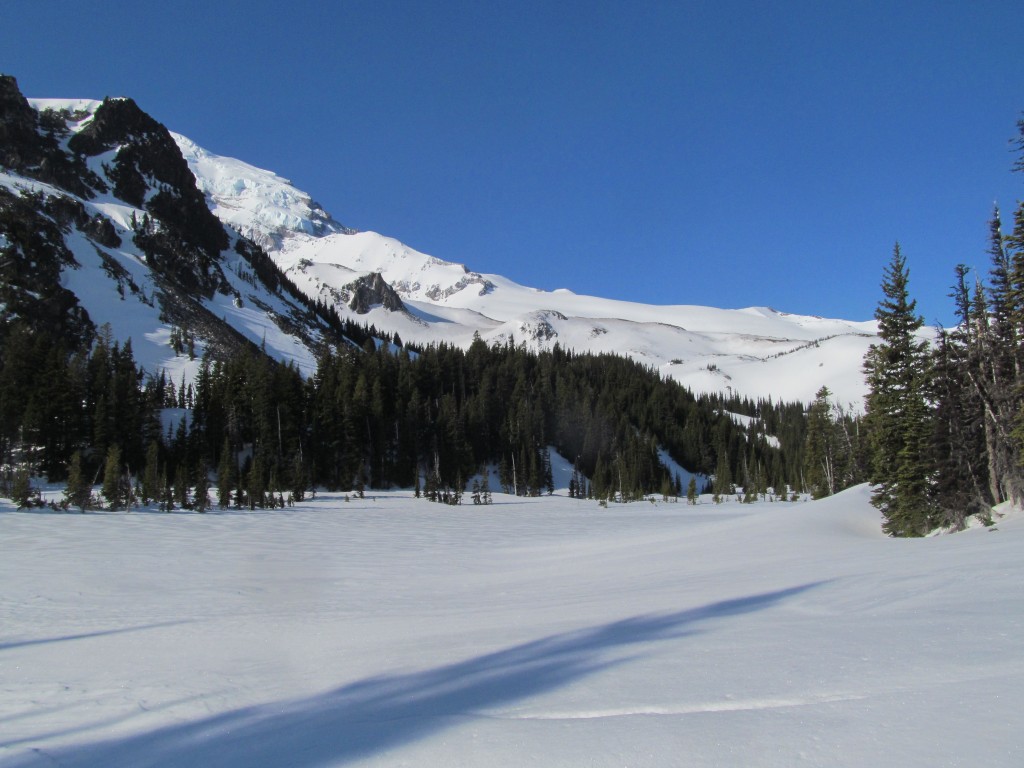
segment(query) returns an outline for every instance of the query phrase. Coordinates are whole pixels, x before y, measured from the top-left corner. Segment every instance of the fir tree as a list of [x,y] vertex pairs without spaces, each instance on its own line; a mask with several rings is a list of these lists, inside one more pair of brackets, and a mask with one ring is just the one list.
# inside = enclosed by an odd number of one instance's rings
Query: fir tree
[[698,494],[696,476],[692,475],[691,474],[687,488],[687,502],[691,505],[696,505],[698,500]]
[[148,504],[158,497],[160,491],[159,456],[159,446],[155,440],[150,442],[146,455],[141,488],[141,495],[143,504]]
[[727,452],[723,447],[719,452],[718,461],[714,479],[714,495],[718,497],[729,495],[732,491],[733,487],[729,465]]
[[224,440],[222,446],[217,473],[217,492],[218,506],[222,509],[228,508],[231,503],[231,493],[236,481],[237,470],[234,457],[232,454],[229,442]]
[[122,485],[121,448],[117,445],[111,445],[108,449],[104,466],[104,473],[101,493],[111,509],[116,510],[121,508],[124,497]]
[[31,475],[27,467],[22,466],[15,471],[11,490],[11,500],[17,505],[18,509],[23,509],[34,505],[34,498],[38,495],[38,491],[34,490],[31,483]]
[[806,490],[816,499],[832,495],[843,488],[842,479],[845,467],[848,462],[839,426],[835,417],[830,399],[832,393],[824,386],[819,389],[808,413],[807,435],[805,451],[805,476]]
[[191,506],[189,496],[189,475],[187,466],[183,462],[179,462],[175,475],[173,494],[173,498],[179,508],[186,509]]
[[193,508],[200,513],[204,513],[210,507],[209,490],[210,484],[208,470],[204,462],[200,462],[195,474],[195,484],[194,491]]
[[931,414],[926,394],[929,363],[927,343],[916,336],[924,321],[916,312],[916,301],[911,299],[908,290],[909,272],[897,243],[882,282],[883,297],[876,311],[881,342],[871,347],[865,361],[865,370],[869,391],[866,402],[872,454],[871,481],[876,485],[871,501],[885,516],[884,531],[895,536],[920,536],[933,526],[933,511],[929,496],[929,485],[933,472],[929,451],[932,432]]
[[72,456],[68,473],[67,485],[64,492],[64,496],[68,505],[76,507],[82,512],[88,507],[92,490],[84,476],[80,451],[76,451]]

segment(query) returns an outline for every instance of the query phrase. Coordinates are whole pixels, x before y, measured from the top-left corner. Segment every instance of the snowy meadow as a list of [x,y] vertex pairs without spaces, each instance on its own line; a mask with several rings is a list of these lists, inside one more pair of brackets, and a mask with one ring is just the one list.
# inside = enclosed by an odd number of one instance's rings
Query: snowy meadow
[[863,486],[817,503],[638,503],[604,506],[561,496],[527,499],[496,494],[493,506],[445,507],[393,492],[356,499],[325,493],[285,510],[197,514],[16,512],[8,503],[0,513],[0,767],[208,766],[218,768],[430,765],[443,766],[1024,766],[1024,517],[1009,513],[993,527],[922,539],[886,539]]

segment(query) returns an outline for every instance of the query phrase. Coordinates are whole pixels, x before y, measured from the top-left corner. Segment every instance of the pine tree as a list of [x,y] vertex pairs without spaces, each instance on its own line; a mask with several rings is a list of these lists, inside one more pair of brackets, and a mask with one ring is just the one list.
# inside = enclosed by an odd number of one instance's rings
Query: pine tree
[[88,507],[92,489],[84,477],[80,452],[76,451],[72,456],[68,473],[67,485],[64,494],[67,504],[78,508],[82,513]]
[[[1012,328],[1013,340],[1011,360],[1013,365],[1013,422],[1010,426],[1013,430],[1012,436],[1016,461],[1014,465],[1016,471],[1009,485],[1007,496],[1017,504],[1024,502],[1024,479],[1020,472],[1024,459],[1024,344],[1020,343],[1024,336],[1024,201],[1018,201],[1012,231],[1005,239],[1006,256],[1010,273],[1008,294],[1009,298],[1008,323]],[[1019,136],[1014,143],[1020,155],[1013,166],[1014,171],[1024,173],[1024,119],[1018,121]]]
[[156,441],[151,441],[147,450],[142,480],[141,493],[143,504],[148,504],[158,497],[160,491],[159,484],[160,480],[159,467],[159,447]]
[[122,481],[121,452],[119,445],[111,445],[107,452],[101,493],[112,510],[119,510],[123,502]]
[[297,452],[294,456],[290,472],[290,487],[291,499],[295,501],[301,501],[304,499],[306,490],[309,484],[308,479],[308,472],[301,452]]
[[815,499],[832,495],[841,489],[841,474],[847,461],[838,425],[829,399],[832,393],[824,385],[818,391],[808,413],[807,436],[805,448],[805,480],[807,489]]
[[909,272],[897,242],[884,274],[882,288],[884,296],[875,313],[879,326],[880,344],[872,345],[865,360],[865,372],[869,390],[866,403],[872,455],[871,481],[876,485],[871,501],[885,516],[884,531],[893,536],[920,536],[934,525],[932,505],[929,496],[929,484],[933,474],[929,448],[933,429],[926,394],[929,360],[926,342],[917,338],[924,321],[916,312],[916,302],[910,298],[908,288]]
[[208,471],[206,464],[201,461],[196,469],[193,508],[200,513],[204,513],[210,505],[209,492],[210,485]]
[[217,492],[218,506],[222,509],[228,508],[231,503],[231,493],[236,481],[237,470],[228,440],[224,440],[222,445],[217,474]]
[[165,466],[161,472],[160,479],[159,508],[165,512],[171,512],[174,508],[173,490],[168,479],[167,470]]
[[986,443],[985,415],[973,390],[967,381],[963,337],[965,325],[961,325],[952,331],[940,330],[933,358],[933,395],[935,402],[935,431],[933,441],[936,465],[935,502],[940,514],[940,524],[961,530],[968,514],[983,513],[993,504],[991,498],[987,497],[990,461]]
[[698,495],[697,484],[695,475],[691,475],[687,488],[687,502],[691,505],[696,505],[698,500]]
[[23,466],[15,470],[11,491],[11,500],[17,505],[18,509],[23,509],[34,505],[33,501],[38,492],[33,489],[31,482],[31,476],[27,467]]
[[180,509],[188,509],[191,505],[189,495],[189,474],[188,469],[184,462],[179,462],[175,474],[173,498]]
[[720,497],[728,495],[732,493],[733,487],[729,465],[727,452],[723,446],[719,451],[718,455],[718,459],[714,481],[714,493],[716,497]]

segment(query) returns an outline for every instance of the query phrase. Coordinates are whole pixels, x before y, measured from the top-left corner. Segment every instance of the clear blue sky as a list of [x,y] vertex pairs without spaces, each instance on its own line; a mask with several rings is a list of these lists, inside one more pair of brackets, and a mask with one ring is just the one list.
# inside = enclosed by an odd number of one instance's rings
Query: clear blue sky
[[996,200],[1008,221],[1018,198],[1024,198],[1024,175],[1011,173],[1011,140],[1024,107],[1024,65],[1019,1],[843,2],[533,2],[366,1],[348,2],[197,2],[5,0],[0,28],[0,71],[16,75],[25,94],[42,97],[131,96],[157,119],[217,153],[235,156],[289,178],[348,226],[383,232],[427,253],[530,285],[653,303],[694,303],[728,307],[768,305],[787,311],[866,320],[878,302],[881,272],[898,238],[911,266],[911,287],[927,322],[951,319],[947,290],[958,261],[987,270],[986,223]]

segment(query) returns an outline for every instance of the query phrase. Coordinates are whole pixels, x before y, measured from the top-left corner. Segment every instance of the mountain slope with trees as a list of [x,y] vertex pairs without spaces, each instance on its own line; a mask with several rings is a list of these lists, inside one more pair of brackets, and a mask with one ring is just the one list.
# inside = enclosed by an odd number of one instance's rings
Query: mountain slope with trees
[[[398,335],[354,320],[374,308],[412,318],[399,293],[376,272],[350,280],[345,304],[301,292],[256,241],[216,219],[174,136],[129,99],[28,103],[11,77],[0,78],[0,135],[4,149],[0,179],[0,454],[8,467],[68,480],[68,506],[92,505],[87,487],[99,483],[103,502],[113,508],[154,501],[169,507],[207,508],[209,483],[217,477],[219,504],[269,506],[317,485],[357,491],[367,487],[423,486],[423,493],[451,499],[488,466],[495,468],[504,490],[530,495],[552,490],[550,447],[575,464],[573,495],[628,500],[652,493],[680,496],[685,478],[668,468],[663,457],[695,476],[717,475],[716,489],[725,495],[741,484],[749,494],[802,487],[803,408],[727,396],[695,396],[651,367],[617,355],[577,353],[555,343],[542,349],[506,336],[486,342],[478,336],[465,349],[444,343],[406,347]],[[353,236],[304,197],[309,234]],[[270,246],[279,240],[250,226],[248,233]]]

